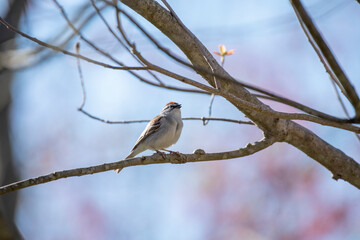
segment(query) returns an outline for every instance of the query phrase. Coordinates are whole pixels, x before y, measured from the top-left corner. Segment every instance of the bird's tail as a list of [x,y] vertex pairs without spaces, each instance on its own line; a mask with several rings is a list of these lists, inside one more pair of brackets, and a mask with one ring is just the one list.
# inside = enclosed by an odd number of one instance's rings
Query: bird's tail
[[[130,153],[124,160],[132,158],[138,154],[137,152],[133,151],[130,152]],[[120,169],[115,169],[114,172],[115,170],[118,174],[122,169],[121,167]]]
[[138,153],[134,151],[131,151],[129,155],[125,158],[125,160],[128,159],[135,157]]

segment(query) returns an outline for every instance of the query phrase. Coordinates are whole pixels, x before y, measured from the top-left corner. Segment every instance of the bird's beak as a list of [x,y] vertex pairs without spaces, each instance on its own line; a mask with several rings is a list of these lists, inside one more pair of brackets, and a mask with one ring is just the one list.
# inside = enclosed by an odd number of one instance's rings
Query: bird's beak
[[178,104],[178,107],[181,108],[183,106],[180,104]]

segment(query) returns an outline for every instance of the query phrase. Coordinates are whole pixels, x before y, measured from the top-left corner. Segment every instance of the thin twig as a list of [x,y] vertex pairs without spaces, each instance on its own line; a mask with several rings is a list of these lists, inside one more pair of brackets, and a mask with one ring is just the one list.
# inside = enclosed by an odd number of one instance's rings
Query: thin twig
[[[125,50],[127,50],[134,59],[144,66],[142,62],[137,59],[133,54],[131,54],[130,50],[121,39],[117,36],[101,13],[99,8],[96,5],[94,1],[95,0],[91,0],[91,3],[97,14],[105,25],[108,30],[115,38]],[[164,85],[164,84],[154,73],[149,70],[146,71],[155,79],[155,80],[159,82],[160,85]]]
[[[335,83],[334,82],[330,80],[331,83],[334,89],[338,99],[344,112],[349,119],[350,117],[350,116],[342,99],[341,98],[340,94]],[[360,143],[360,138],[359,134],[356,134],[355,132],[355,136]]]
[[81,55],[70,52],[64,49],[57,46],[51,45],[53,44],[46,43],[36,38],[30,36],[20,31],[11,25],[2,18],[0,16],[0,21],[4,26],[10,30],[15,32],[24,37],[40,45],[41,46],[51,49],[55,51],[61,52],[67,55],[82,59],[88,62],[90,62],[107,68],[121,70],[145,70],[149,69],[145,67],[132,67],[122,66],[124,67],[115,66],[103,63],[86,57]]
[[[84,17],[83,16],[85,11],[90,5],[89,3],[85,3],[82,7],[79,8],[75,15],[76,17],[70,21],[75,23],[79,21],[79,19]],[[79,30],[83,29],[90,21],[96,14],[97,13],[91,12],[79,25]],[[69,28],[66,25],[59,33],[52,38],[49,42],[55,42],[65,35]],[[71,35],[66,38],[66,39],[58,46],[64,48],[76,35],[75,33],[71,33]],[[38,53],[49,48],[47,48],[40,47],[35,50],[34,49],[34,53]],[[101,11],[108,6],[106,5],[105,5],[99,9]]]
[[121,35],[124,39],[127,44],[128,47],[131,52],[130,47],[131,49],[131,43],[124,30],[122,26],[122,24],[120,20],[120,13],[123,13],[119,10],[121,9],[117,6],[115,6],[116,14],[117,25],[117,29],[118,29]]
[[[196,71],[201,72],[208,74],[213,78],[218,77],[224,77],[212,70],[210,71],[206,68],[199,66],[195,66],[191,64],[177,56],[168,49],[164,47],[150,34],[131,16],[125,11],[115,6],[118,10],[117,11],[122,13],[129,20],[160,50],[174,60],[179,63],[187,67]],[[124,31],[122,28],[122,34],[126,40],[126,36]],[[208,65],[210,64],[205,56],[203,55],[203,57],[206,61]],[[134,43],[127,41],[129,46],[130,46]],[[215,87],[217,86],[216,80],[214,83]],[[184,29],[188,32],[189,34],[189,30]],[[234,81],[234,78],[230,80]],[[201,53],[204,54],[202,50]]]
[[165,86],[160,84],[156,84],[149,81],[137,74],[133,71],[131,70],[146,70],[149,68],[143,67],[130,67],[122,66],[124,67],[115,66],[103,63],[83,56],[78,54],[75,54],[64,49],[44,42],[28,35],[19,30],[15,28],[5,21],[0,17],[0,22],[6,27],[10,30],[15,32],[24,37],[36,43],[41,46],[45,47],[58,52],[61,52],[67,55],[77,58],[79,58],[97,65],[112,69],[121,70],[126,70],[134,76],[140,80],[144,82],[153,86],[159,87],[171,90],[181,91],[185,92],[194,93],[209,94],[209,93],[202,91],[194,89],[189,89],[170,86]]
[[205,153],[204,150],[199,149],[195,150],[193,154],[163,154],[161,157],[158,153],[148,156],[138,157],[111,163],[107,163],[89,167],[60,171],[37,177],[13,183],[0,187],[0,195],[2,195],[14,191],[32,186],[42,184],[64,178],[78,176],[88,175],[111,170],[120,169],[133,166],[168,163],[177,164],[181,163],[223,160],[238,158],[254,154],[272,145],[276,140],[273,138],[265,138],[253,144],[249,144],[244,147],[233,151],[213,153]]
[[[209,103],[208,112],[208,118],[211,118],[212,110],[212,106],[214,101],[215,95],[216,94],[211,94]],[[204,126],[208,124],[209,122],[209,120],[207,120],[203,122]]]
[[[106,120],[99,117],[93,115],[89,113],[83,109],[79,109],[80,112],[93,119],[107,124],[123,124],[142,123],[146,123],[150,121],[151,120],[131,120],[125,121],[127,120],[121,121],[116,121]],[[212,121],[219,121],[235,123],[240,124],[254,125],[254,123],[250,121],[245,121],[232,119],[224,118],[217,118],[211,117],[213,118],[203,117],[184,117],[186,118],[182,118],[182,120],[198,120],[202,121],[202,122],[211,120]]]
[[300,0],[290,0],[291,3],[298,18],[300,23],[303,22],[305,27],[320,50],[326,61],[329,65],[332,71],[336,76],[345,91],[345,96],[347,97],[354,108],[356,113],[356,117],[360,119],[360,100],[353,86],[343,70],[336,59],[334,55],[328,46],[310,17],[303,6]]
[[295,9],[295,13],[297,17],[301,27],[303,30],[309,42],[318,56],[326,71],[329,75],[331,80],[338,85],[344,95],[348,98],[347,94],[345,90],[339,81],[337,77],[332,70],[329,65],[327,61],[319,48],[311,35],[305,24],[302,20],[301,17],[297,11]]
[[[330,77],[330,81],[335,91],[338,100],[345,114],[348,118],[350,118],[350,114],[349,114],[343,101],[337,88],[337,86],[338,86],[343,94],[350,100],[348,94],[331,68],[327,60],[317,45],[314,39],[309,30],[303,21],[302,17],[295,7],[294,6],[295,13],[297,17],[301,27],[303,30],[308,39],[308,40],[317,54],[324,67],[326,71],[329,75]],[[359,135],[355,133],[356,138],[360,143],[360,137]]]
[[[75,28],[69,19],[65,11],[61,5],[59,4],[57,0],[53,0],[54,2],[60,10],[64,18],[68,24],[73,30],[75,33],[79,35],[82,40],[83,40],[97,51],[110,59],[121,66],[125,67],[125,65],[111,56],[110,54],[102,50],[93,43],[86,38],[80,31]],[[155,76],[154,78],[158,80],[159,84],[155,84],[145,79],[136,73],[130,70],[129,73],[131,74],[140,80],[151,85],[168,89],[182,91],[187,92],[202,93],[200,92],[195,90],[179,88],[170,86],[167,86]],[[102,17],[98,8],[94,5],[95,8],[98,14]],[[144,66],[143,65],[144,70],[150,70]],[[139,62],[142,64],[140,60]]]
[[125,66],[125,64],[124,64],[113,57],[113,56],[101,49],[92,42],[85,37],[72,23],[69,18],[63,7],[59,3],[57,0],[53,0],[53,1],[60,11],[63,17],[67,23],[70,28],[84,41],[95,50],[104,56],[108,58],[114,62],[121,66]]
[[[77,60],[77,65],[79,76],[80,77],[81,85],[83,96],[82,103],[80,107],[79,106],[79,110],[82,110],[85,104],[86,100],[86,94],[84,82],[82,71],[80,63],[80,59],[78,57]],[[75,45],[75,49],[77,54],[79,54],[80,48],[80,44],[78,41]]]
[[345,114],[349,119],[350,117],[350,116],[342,99],[341,98],[340,94],[335,83],[331,78],[330,81],[333,87],[339,102]]
[[[84,81],[81,67],[79,58],[77,58],[77,63],[78,71],[81,83],[81,85],[83,96],[82,103],[78,110],[89,117],[104,123],[111,124],[124,124],[137,123],[148,122],[151,120],[140,120],[118,121],[112,121],[103,119],[89,113],[83,109],[84,106],[86,102],[86,94]],[[210,115],[209,117],[205,117],[197,118],[195,117],[183,118],[183,120],[201,120],[203,123],[203,125],[206,125],[205,122],[209,122],[209,120],[220,121],[231,122],[241,124],[245,124],[254,125],[254,123],[250,121],[244,121],[231,119],[221,118],[210,118]],[[80,44],[78,41],[75,46],[76,53],[79,54],[80,48]]]

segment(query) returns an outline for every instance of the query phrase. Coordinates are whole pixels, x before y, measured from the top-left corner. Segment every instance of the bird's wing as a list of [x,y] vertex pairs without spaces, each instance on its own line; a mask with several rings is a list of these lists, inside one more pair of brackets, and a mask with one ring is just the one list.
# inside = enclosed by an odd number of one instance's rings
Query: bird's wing
[[135,144],[132,150],[133,150],[141,143],[155,132],[159,129],[161,120],[163,117],[162,115],[158,115],[150,121],[141,135]]

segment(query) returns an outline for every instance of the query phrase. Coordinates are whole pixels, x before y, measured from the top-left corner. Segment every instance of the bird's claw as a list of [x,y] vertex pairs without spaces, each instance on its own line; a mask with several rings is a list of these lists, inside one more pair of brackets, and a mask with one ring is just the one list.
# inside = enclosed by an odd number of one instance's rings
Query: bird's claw
[[163,159],[165,159],[165,153],[164,153],[160,151],[156,150],[156,153],[160,154]]
[[173,151],[169,151],[171,155],[172,154],[175,155],[179,158],[175,158],[177,159],[172,163],[181,164],[188,162],[186,160],[186,159],[180,152],[176,151],[177,152]]
[[182,157],[181,156],[180,152],[176,151],[169,151],[170,153],[178,156],[178,157]]

